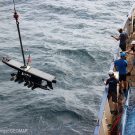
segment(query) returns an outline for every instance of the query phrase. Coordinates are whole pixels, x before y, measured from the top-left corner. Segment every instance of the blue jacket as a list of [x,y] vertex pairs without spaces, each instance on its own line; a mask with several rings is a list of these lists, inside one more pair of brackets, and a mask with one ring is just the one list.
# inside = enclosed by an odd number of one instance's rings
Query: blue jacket
[[127,72],[126,67],[127,69],[127,64],[128,64],[127,60],[125,60],[121,58],[121,59],[115,61],[114,64],[116,68],[119,72],[120,75],[125,75]]

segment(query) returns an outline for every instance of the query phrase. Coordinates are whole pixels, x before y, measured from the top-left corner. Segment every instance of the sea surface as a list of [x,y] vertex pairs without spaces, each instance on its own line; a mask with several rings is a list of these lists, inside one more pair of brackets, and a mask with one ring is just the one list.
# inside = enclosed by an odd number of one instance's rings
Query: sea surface
[[[111,35],[118,35],[117,29],[121,27],[134,1],[132,0],[15,0],[16,9],[19,15],[19,21],[23,45],[26,59],[28,58],[28,49],[32,58],[32,66],[45,72],[55,75],[57,79],[57,83],[53,85],[54,89],[50,91],[47,91],[40,89],[31,90],[23,85],[10,81],[10,74],[16,71],[0,62],[0,135],[6,134],[23,135],[21,134],[30,135],[93,135],[99,109],[104,88],[103,79],[107,77],[107,72],[108,72],[115,48],[118,46],[118,42],[111,38]],[[14,9],[13,0],[0,0],[0,59],[4,56],[8,56],[18,61],[22,62],[22,58],[16,25],[15,21],[13,17]]]
[[133,88],[132,87],[130,91],[129,104],[127,110],[127,118],[126,122],[125,131],[124,135],[134,135],[135,133],[135,89]]

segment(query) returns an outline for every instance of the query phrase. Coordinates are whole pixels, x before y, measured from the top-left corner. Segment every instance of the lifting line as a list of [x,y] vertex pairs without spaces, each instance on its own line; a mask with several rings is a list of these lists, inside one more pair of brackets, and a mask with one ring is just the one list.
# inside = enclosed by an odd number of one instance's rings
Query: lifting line
[[14,16],[13,17],[15,18],[18,32],[19,38],[21,49],[23,60],[24,65],[23,68],[26,68],[27,67],[25,59],[23,47],[22,42],[20,30],[19,25],[19,20],[18,22],[19,16],[17,13],[15,5],[15,1],[13,0],[14,8]]

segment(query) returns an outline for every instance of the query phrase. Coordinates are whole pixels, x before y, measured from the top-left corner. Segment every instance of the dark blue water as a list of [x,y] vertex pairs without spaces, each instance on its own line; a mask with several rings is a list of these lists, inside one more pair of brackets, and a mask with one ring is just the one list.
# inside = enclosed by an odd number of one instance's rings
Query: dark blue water
[[135,90],[133,87],[131,90],[130,96],[129,100],[130,98],[129,103],[129,104],[127,112],[127,118],[125,130],[125,135],[134,135],[135,133]]
[[[133,0],[122,0],[118,1],[114,0],[61,0],[40,0],[36,1],[32,0],[16,0],[16,7],[20,17],[20,26],[24,49],[24,50],[29,49],[32,57],[32,66],[49,73],[55,75],[57,79],[57,83],[54,87],[54,91],[46,91],[39,89],[33,91],[23,86],[23,84],[18,85],[18,84],[10,81],[10,74],[13,70],[0,62],[0,134],[3,134],[2,130],[17,129],[28,129],[24,134],[33,135],[92,135],[94,130],[99,109],[100,102],[104,88],[102,78],[106,77],[108,72],[114,48],[119,44],[109,36],[112,34],[118,34],[117,30],[122,24],[127,14],[133,3]],[[22,62],[21,54],[15,21],[13,18],[13,5],[12,0],[0,0],[0,58],[3,55],[8,55],[17,60]]]

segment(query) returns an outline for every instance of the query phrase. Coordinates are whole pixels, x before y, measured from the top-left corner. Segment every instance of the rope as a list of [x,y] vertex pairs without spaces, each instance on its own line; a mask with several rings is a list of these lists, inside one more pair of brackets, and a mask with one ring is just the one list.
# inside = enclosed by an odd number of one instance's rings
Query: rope
[[123,113],[121,113],[116,119],[112,127],[111,131],[113,132],[114,128],[119,124],[119,122],[121,119]]
[[24,67],[26,67],[26,65],[24,53],[22,42],[20,30],[19,25],[19,20],[18,22],[19,16],[17,13],[15,5],[15,1],[13,0],[14,8],[14,13],[13,17],[15,18],[18,32],[19,39],[21,48],[22,55],[23,59]]
[[18,20],[19,16],[17,13],[15,5],[15,1],[13,0],[14,8],[14,17],[17,23],[19,24]]
[[14,0],[13,1],[14,7],[14,11],[16,11],[15,2]]

